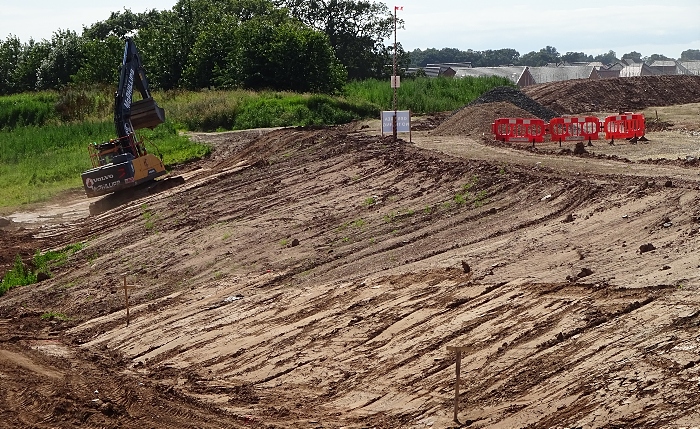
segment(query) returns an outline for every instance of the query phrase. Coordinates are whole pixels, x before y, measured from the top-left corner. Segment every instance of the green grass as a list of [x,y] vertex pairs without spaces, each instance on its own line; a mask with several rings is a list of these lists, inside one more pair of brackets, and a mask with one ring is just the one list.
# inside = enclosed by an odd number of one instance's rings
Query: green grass
[[[14,207],[24,204],[45,201],[66,190],[82,188],[81,173],[92,167],[87,148],[90,143],[109,140],[115,135],[112,122],[103,121],[54,125],[19,127],[11,131],[0,131],[0,202],[0,207]],[[161,125],[154,130],[146,130],[138,133],[146,142],[146,146],[150,152],[161,156],[166,166],[171,166],[207,155],[211,149],[207,146],[191,142],[186,137],[179,135],[171,123]]]
[[51,120],[55,120],[59,118],[59,113],[55,107],[58,102],[59,98],[58,94],[54,92],[42,92],[34,94],[20,94],[0,97],[0,130],[7,130],[23,126],[40,126],[45,124]]
[[[113,88],[70,86],[60,92],[50,91],[0,97],[0,211],[30,203],[46,201],[65,191],[82,188],[80,173],[92,167],[87,150],[88,144],[116,138],[112,117]],[[180,134],[181,130],[200,131],[216,131],[265,127],[329,125],[346,123],[356,119],[377,118],[380,111],[392,108],[393,91],[386,81],[370,80],[348,83],[341,97],[313,94],[241,91],[179,91],[157,92],[152,95],[166,111],[166,122],[153,130],[140,130],[138,135],[145,140],[148,151],[162,157],[167,168],[208,155],[211,150],[208,146],[192,142]],[[418,114],[452,110],[461,107],[495,86],[510,85],[509,80],[498,78],[418,78],[404,80],[397,92],[399,108]],[[376,202],[367,198],[365,205],[370,207]]]
[[20,256],[17,255],[14,263],[12,269],[5,274],[0,285],[0,296],[1,296],[10,289],[14,287],[27,285],[35,283],[37,278],[35,273],[34,273],[25,266]]
[[350,102],[342,98],[320,95],[271,92],[238,91],[216,91],[171,93],[164,96],[161,105],[180,127],[194,131],[239,130],[243,129],[292,126],[333,125],[347,123],[353,120],[379,116],[379,106],[360,100]]
[[374,197],[369,197],[364,200],[363,205],[366,207],[371,207],[375,205],[376,203],[376,198]]
[[142,217],[145,222],[144,226],[148,230],[152,230],[155,226],[155,222],[157,219],[157,214],[153,214],[145,203],[141,205],[142,213]]
[[57,251],[49,251],[44,253],[38,252],[34,255],[32,262],[33,267],[25,264],[19,254],[16,257],[13,266],[3,277],[0,283],[0,296],[13,287],[30,285],[36,282],[40,272],[51,278],[51,269],[59,267],[66,263],[66,262],[71,255],[85,247],[85,243],[77,243],[65,247]]
[[51,268],[59,267],[63,265],[67,262],[69,256],[85,248],[86,244],[82,242],[67,246],[58,251],[48,251],[44,253],[37,252],[33,259],[35,268],[34,270],[36,274],[42,272],[51,277]]
[[63,313],[53,311],[50,311],[43,313],[40,317],[41,320],[54,320],[67,321],[71,319]]
[[[479,78],[466,77],[462,78],[429,78],[402,79],[401,86],[397,90],[397,107],[401,110],[409,110],[414,113],[422,114],[455,110],[474,100],[487,91],[498,86],[514,86],[508,79],[495,77]],[[393,90],[387,81],[374,80],[357,81],[350,83],[344,88],[344,94],[348,100],[362,100],[379,106],[383,110],[389,110],[393,108]]]
[[[460,192],[457,192],[453,198],[454,203],[459,206],[471,202],[474,208],[478,208],[489,202],[488,197],[488,192],[485,190],[480,190],[472,197],[470,191],[478,184],[479,180],[478,176],[475,175],[470,178],[468,182],[462,185]],[[450,201],[443,203],[443,208],[448,209],[450,208]]]

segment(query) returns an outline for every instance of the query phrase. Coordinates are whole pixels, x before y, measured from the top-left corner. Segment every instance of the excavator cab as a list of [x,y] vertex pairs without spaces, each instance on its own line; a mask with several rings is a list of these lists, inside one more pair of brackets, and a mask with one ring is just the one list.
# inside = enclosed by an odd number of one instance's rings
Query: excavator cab
[[113,158],[119,153],[118,151],[119,145],[114,141],[110,141],[99,144],[93,144],[94,151],[91,152],[91,157],[93,160],[93,167],[97,167],[109,164],[113,162]]

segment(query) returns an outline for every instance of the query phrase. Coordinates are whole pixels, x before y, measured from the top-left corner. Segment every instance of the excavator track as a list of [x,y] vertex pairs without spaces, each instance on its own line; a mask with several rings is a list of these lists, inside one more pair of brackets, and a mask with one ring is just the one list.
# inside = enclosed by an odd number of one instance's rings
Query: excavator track
[[91,216],[96,216],[123,205],[147,196],[156,194],[176,187],[185,183],[185,179],[181,176],[175,176],[159,180],[151,181],[107,195],[100,198],[89,205],[89,212]]

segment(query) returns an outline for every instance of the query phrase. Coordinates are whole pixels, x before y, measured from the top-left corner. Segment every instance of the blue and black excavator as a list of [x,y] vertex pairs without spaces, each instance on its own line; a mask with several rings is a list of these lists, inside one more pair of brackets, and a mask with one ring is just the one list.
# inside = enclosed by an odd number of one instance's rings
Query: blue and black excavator
[[[82,179],[85,191],[88,197],[122,193],[126,189],[133,188],[153,180],[167,173],[161,158],[147,152],[144,142],[138,138],[135,131],[146,127],[152,129],[165,121],[165,112],[152,98],[145,72],[139,53],[132,39],[126,39],[122,63],[119,73],[119,82],[114,101],[114,121],[117,137],[107,142],[92,143],[89,147],[93,168],[82,173]],[[139,91],[142,100],[132,101],[135,89]]]

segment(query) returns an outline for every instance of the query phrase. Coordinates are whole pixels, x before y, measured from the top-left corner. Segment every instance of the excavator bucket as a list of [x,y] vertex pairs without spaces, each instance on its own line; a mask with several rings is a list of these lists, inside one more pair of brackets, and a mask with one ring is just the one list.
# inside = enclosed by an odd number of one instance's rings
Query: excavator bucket
[[165,110],[158,106],[153,98],[145,98],[147,99],[140,100],[131,104],[131,116],[130,118],[133,129],[136,130],[146,128],[152,129],[165,121]]

